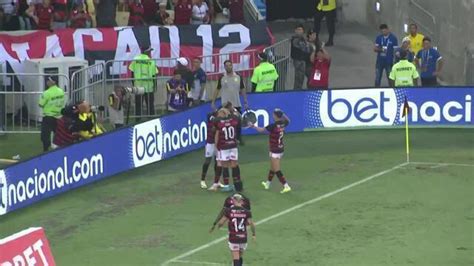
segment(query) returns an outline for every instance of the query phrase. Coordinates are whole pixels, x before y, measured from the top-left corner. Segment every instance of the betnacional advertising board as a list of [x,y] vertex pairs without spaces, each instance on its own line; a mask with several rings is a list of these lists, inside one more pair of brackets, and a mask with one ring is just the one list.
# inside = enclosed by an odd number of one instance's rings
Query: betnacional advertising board
[[[50,152],[0,170],[0,215],[22,208],[42,200],[114,175],[135,168],[150,164],[204,147],[207,133],[206,116],[211,110],[210,104],[204,104],[185,111],[172,114],[133,126],[114,131],[84,142]],[[472,97],[474,93],[474,88],[466,87],[439,87],[437,88],[408,88],[402,89],[380,88],[315,91],[296,91],[256,94],[249,94],[249,102],[251,109],[256,113],[258,126],[265,126],[272,121],[272,111],[276,108],[282,109],[291,119],[287,132],[299,132],[318,129],[349,128],[389,127],[406,124],[402,115],[405,98],[409,104],[410,112],[407,117],[410,125],[438,127],[442,126],[473,127]],[[244,129],[243,134],[255,134],[255,130]]]

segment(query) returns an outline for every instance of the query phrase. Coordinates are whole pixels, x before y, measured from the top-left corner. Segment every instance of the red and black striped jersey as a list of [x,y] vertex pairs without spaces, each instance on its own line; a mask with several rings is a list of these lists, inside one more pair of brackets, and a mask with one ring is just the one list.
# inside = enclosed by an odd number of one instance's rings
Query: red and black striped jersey
[[219,134],[218,143],[216,143],[217,150],[225,150],[235,148],[237,147],[237,132],[240,121],[238,117],[232,115],[226,118],[216,118],[216,130]]
[[225,210],[224,216],[228,219],[229,243],[247,243],[247,231],[248,219],[252,218],[252,212],[242,207],[237,207],[235,206]]
[[215,142],[215,123],[217,115],[217,112],[212,112],[207,115],[207,134],[206,143],[210,144],[214,144]]
[[283,141],[284,133],[286,126],[290,123],[286,120],[282,120],[284,121],[277,121],[267,126],[266,129],[269,133],[269,148],[270,152],[275,153],[283,153],[284,151],[284,143]]

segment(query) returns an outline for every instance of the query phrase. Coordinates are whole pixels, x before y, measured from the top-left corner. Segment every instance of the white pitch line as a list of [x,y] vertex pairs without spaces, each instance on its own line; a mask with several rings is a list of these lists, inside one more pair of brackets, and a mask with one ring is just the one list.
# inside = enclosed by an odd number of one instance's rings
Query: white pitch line
[[178,263],[200,265],[217,265],[222,266],[227,264],[215,263],[211,262],[197,261],[178,260],[174,260],[173,263]]
[[455,163],[451,163],[433,162],[410,162],[410,164],[425,165],[431,165],[448,166],[455,166],[470,167],[474,167],[474,164],[467,164]]
[[[299,209],[306,206],[322,200],[326,198],[330,197],[364,183],[405,166],[410,164],[406,162],[383,171],[377,173],[355,182],[323,195],[294,206],[290,208],[275,214],[256,222],[256,226],[262,224]],[[169,265],[169,264],[182,259],[210,247],[227,239],[227,236],[223,236],[208,243],[191,250],[173,258],[168,260],[161,264],[163,266]]]

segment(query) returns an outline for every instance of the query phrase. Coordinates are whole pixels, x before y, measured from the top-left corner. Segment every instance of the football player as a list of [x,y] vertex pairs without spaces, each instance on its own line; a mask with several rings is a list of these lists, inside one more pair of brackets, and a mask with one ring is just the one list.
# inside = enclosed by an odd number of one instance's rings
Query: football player
[[288,117],[284,113],[281,109],[275,109],[273,113],[274,123],[269,125],[264,128],[256,127],[255,124],[250,124],[248,125],[254,128],[261,133],[269,132],[269,154],[271,165],[268,176],[267,181],[263,181],[262,184],[267,191],[270,187],[270,184],[275,174],[281,183],[284,187],[280,193],[286,193],[291,191],[291,188],[285,178],[282,172],[280,166],[282,156],[283,158],[284,147],[283,136],[284,138],[285,129],[288,125],[290,121]]
[[[215,142],[217,150],[217,161],[220,162],[221,167],[217,166],[217,172],[216,177],[222,172],[222,168],[230,168],[232,172],[232,178],[233,176],[235,190],[239,192],[242,191],[243,187],[240,175],[240,169],[238,164],[237,129],[240,124],[240,118],[230,112],[225,108],[221,108],[218,112],[218,118],[216,122]],[[214,183],[210,189],[215,191],[219,187],[218,178],[215,177]]]
[[[227,221],[228,225],[228,229],[229,233],[228,244],[232,254],[233,264],[235,266],[243,266],[243,254],[247,247],[247,226],[251,227],[252,234],[252,238],[255,242],[256,238],[256,234],[255,225],[252,220],[252,216],[251,212],[243,207],[244,201],[242,195],[238,194],[234,194],[232,197],[233,205],[227,209],[217,225],[220,229]],[[211,233],[215,228],[214,226],[210,230]]]
[[[217,116],[217,112],[212,112],[207,115],[207,134],[205,150],[205,160],[202,166],[201,182],[200,184],[202,189],[206,189],[207,185],[205,181],[208,169],[211,163],[211,161],[216,155],[216,150],[214,140],[215,142],[215,119]],[[214,161],[214,169],[216,172],[217,165],[217,161]]]

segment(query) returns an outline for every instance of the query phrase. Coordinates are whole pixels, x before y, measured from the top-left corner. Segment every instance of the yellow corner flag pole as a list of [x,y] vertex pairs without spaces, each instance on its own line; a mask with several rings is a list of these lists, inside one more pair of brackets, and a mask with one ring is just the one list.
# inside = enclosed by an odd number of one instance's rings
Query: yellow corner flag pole
[[410,154],[409,135],[409,126],[408,119],[409,107],[408,102],[406,96],[405,99],[403,111],[403,112],[402,116],[405,117],[405,124],[406,142],[406,153],[407,163],[411,162],[410,161]]

